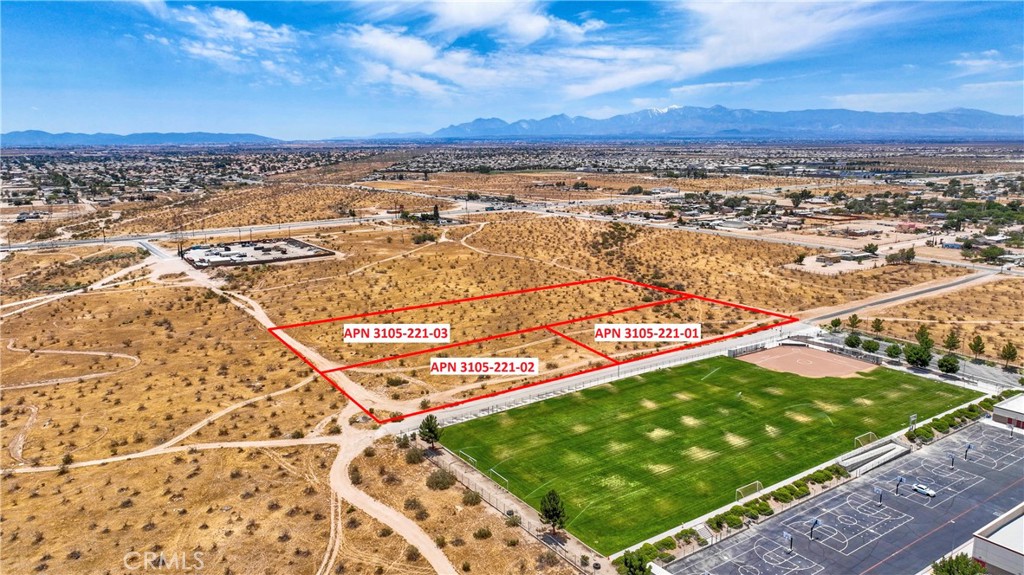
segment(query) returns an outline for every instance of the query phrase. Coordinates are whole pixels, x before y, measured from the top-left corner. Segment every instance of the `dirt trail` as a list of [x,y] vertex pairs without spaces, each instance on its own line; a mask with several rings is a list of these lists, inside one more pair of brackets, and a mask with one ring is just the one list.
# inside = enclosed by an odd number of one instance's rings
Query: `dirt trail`
[[[348,468],[351,461],[373,442],[373,432],[351,429],[345,431],[347,436],[330,470],[330,482],[333,490],[342,498],[393,529],[413,546],[417,548],[429,563],[436,573],[443,575],[454,575],[456,570],[449,560],[422,528],[398,510],[392,508],[373,498],[353,485],[348,474]],[[354,406],[344,410],[355,413]]]
[[498,252],[494,252],[470,245],[467,241],[470,237],[483,230],[489,222],[484,222],[479,224],[479,228],[462,238],[459,243],[465,247],[475,252],[486,255],[531,261],[552,266],[579,274],[590,275],[589,271],[572,267],[552,261],[548,261],[536,258]]
[[27,421],[21,429],[12,439],[9,446],[9,451],[13,459],[23,464],[29,463],[22,458],[22,454],[27,435],[35,421],[38,414],[38,407],[31,405],[27,407],[29,414]]
[[[37,350],[33,353],[46,354],[81,355],[124,358],[133,362],[131,366],[117,370],[51,379],[28,383],[2,386],[0,389],[8,390],[40,387],[99,378],[124,372],[133,369],[139,365],[140,360],[137,356],[115,352],[97,351],[51,350]],[[17,352],[32,353],[32,350],[14,347],[14,339],[10,338],[6,349]]]

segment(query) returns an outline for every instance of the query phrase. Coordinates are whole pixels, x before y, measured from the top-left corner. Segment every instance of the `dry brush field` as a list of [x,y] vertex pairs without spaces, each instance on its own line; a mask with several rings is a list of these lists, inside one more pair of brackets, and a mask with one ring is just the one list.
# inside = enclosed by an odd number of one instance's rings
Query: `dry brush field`
[[[504,197],[512,195],[521,200],[562,201],[601,198],[622,194],[631,187],[638,185],[647,190],[662,187],[672,187],[684,192],[702,192],[706,190],[717,192],[756,189],[773,189],[777,187],[811,184],[815,181],[807,178],[787,178],[767,176],[726,177],[714,176],[705,179],[663,178],[640,174],[617,174],[550,171],[533,172],[505,172],[489,174],[458,172],[446,172],[430,174],[428,179],[382,180],[362,184],[382,189],[419,192],[439,196],[463,196],[469,192],[476,192],[486,196]],[[573,185],[580,181],[588,183],[588,189],[572,189]]]
[[972,355],[966,344],[979,334],[985,343],[984,357],[997,362],[999,350],[1008,342],[1013,342],[1019,351],[1024,352],[1024,316],[1021,303],[1024,299],[1024,280],[1011,278],[942,294],[936,297],[927,298],[875,311],[871,314],[866,323],[877,317],[883,320],[884,332],[899,338],[913,340],[914,334],[921,325],[927,325],[934,340],[941,346],[943,338],[952,330],[960,329],[963,344],[958,352],[968,355]]
[[0,263],[1,270],[0,287],[3,304],[36,296],[74,290],[91,284],[118,270],[142,261],[149,254],[143,250],[133,248],[104,246],[15,252],[10,253]]
[[361,481],[359,487],[375,498],[413,519],[432,537],[455,567],[469,573],[516,575],[539,573],[557,575],[573,573],[572,569],[555,559],[553,563],[547,549],[517,527],[507,525],[504,516],[480,500],[464,500],[465,489],[458,484],[443,490],[432,490],[426,486],[427,476],[437,468],[428,462],[408,463],[405,458],[409,449],[398,448],[392,438],[384,438],[351,463],[349,470],[356,469]]
[[[142,557],[127,553],[161,553],[197,568],[196,551],[206,571],[222,573],[314,573],[333,542],[339,552],[330,572],[359,573],[430,573],[423,558],[410,562],[404,557],[408,544],[400,536],[385,533],[384,525],[342,502],[333,518],[327,474],[336,451],[334,447],[303,446],[291,448],[184,451],[98,467],[74,468],[63,474],[6,475],[2,481],[4,505],[2,570],[7,573],[49,572],[66,573],[118,573],[141,569]],[[329,538],[333,519],[341,529],[336,540]]]
[[[178,287],[154,288],[94,292],[52,302],[4,320],[4,334],[20,351],[4,350],[3,381],[4,401],[0,463],[7,468],[15,459],[56,465],[67,452],[81,460],[140,451],[162,443],[217,410],[245,399],[256,398],[299,383],[309,371],[259,325],[234,306],[205,289]],[[275,432],[284,435],[307,430],[305,422],[326,416],[329,402],[341,400],[333,396],[285,423],[258,409],[261,421],[249,425],[251,437],[262,427],[264,439]],[[26,438],[19,454],[11,454],[11,440],[23,433]],[[57,375],[71,380],[55,385],[44,384]],[[97,370],[110,371],[108,375],[94,378]],[[61,365],[59,373],[54,373],[54,364]],[[22,387],[42,382],[42,387]],[[81,351],[99,355],[82,356]]]

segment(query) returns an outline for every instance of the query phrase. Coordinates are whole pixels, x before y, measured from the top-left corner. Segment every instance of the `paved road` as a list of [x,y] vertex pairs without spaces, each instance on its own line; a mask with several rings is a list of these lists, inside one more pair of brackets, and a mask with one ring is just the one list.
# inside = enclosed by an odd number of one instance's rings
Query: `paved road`
[[[825,494],[794,507],[734,537],[667,566],[668,571],[676,575],[702,574],[723,575],[760,574],[818,575],[841,574],[879,575],[917,573],[970,538],[973,532],[1024,500],[1024,437],[1019,433],[1012,438],[1005,427],[984,421],[880,467]],[[908,488],[920,481],[936,491],[936,497],[927,497]],[[793,551],[790,555],[783,531],[793,535]],[[899,476],[905,479],[897,496],[894,492]],[[966,461],[962,456],[967,443],[973,446]],[[875,488],[882,490],[882,503],[879,507]],[[813,540],[809,528],[817,520]]]
[[982,278],[1000,273],[999,269],[988,269],[947,281],[941,284],[907,293],[867,302],[863,304],[845,308],[840,311],[830,313],[805,320],[809,323],[816,324],[828,319],[852,314],[867,308],[882,306],[907,299],[913,299],[927,294],[976,281]]

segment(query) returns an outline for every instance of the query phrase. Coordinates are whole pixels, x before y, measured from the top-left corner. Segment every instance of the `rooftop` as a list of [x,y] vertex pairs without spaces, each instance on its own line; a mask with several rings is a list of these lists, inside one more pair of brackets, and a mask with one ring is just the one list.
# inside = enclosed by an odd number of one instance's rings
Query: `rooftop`
[[1024,394],[1018,394],[997,404],[998,407],[1014,411],[1020,413],[1024,413]]
[[985,539],[995,544],[1018,553],[1024,554],[1024,502],[976,532],[975,536]]

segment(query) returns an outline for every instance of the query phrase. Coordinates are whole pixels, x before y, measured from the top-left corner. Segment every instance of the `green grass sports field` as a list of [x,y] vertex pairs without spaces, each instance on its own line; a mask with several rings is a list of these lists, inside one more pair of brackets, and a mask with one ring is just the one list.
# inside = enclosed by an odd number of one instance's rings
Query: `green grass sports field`
[[736,488],[758,480],[766,487],[851,450],[855,436],[871,431],[881,437],[906,426],[910,413],[917,413],[920,421],[981,396],[977,393],[880,367],[852,378],[809,378],[766,370],[736,359],[715,358],[670,369],[649,373],[446,428],[441,442],[452,451],[470,454],[480,470],[494,469],[509,480],[509,490],[536,508],[546,491],[554,488],[565,500],[568,530],[597,551],[608,555],[734,501]]

